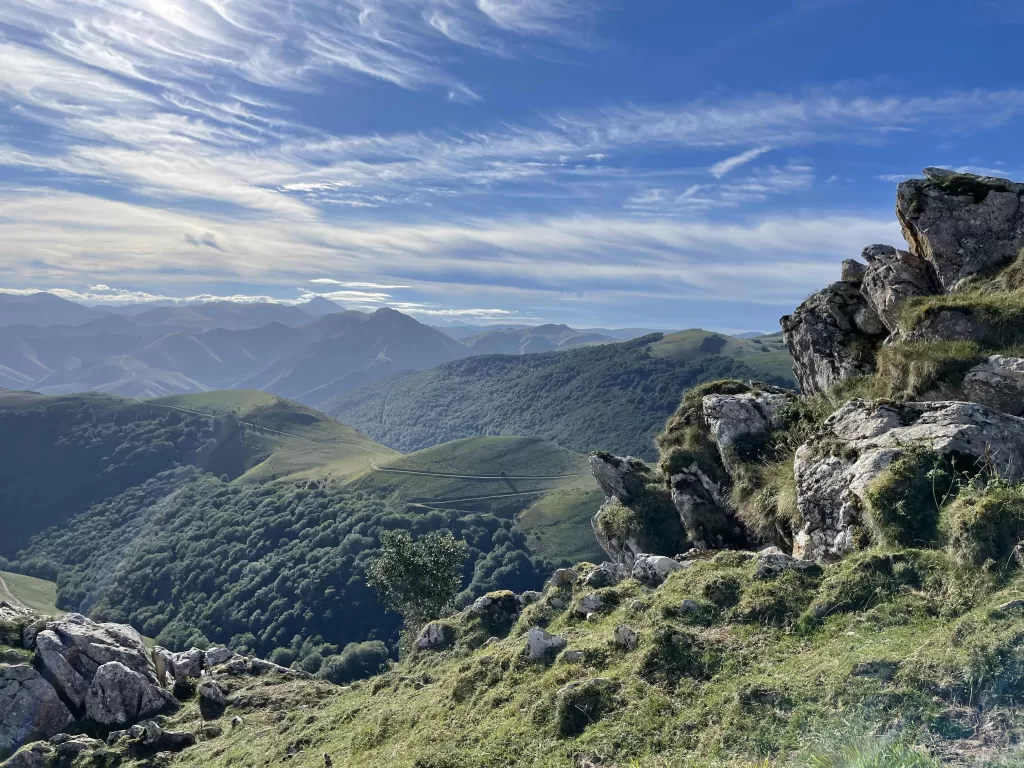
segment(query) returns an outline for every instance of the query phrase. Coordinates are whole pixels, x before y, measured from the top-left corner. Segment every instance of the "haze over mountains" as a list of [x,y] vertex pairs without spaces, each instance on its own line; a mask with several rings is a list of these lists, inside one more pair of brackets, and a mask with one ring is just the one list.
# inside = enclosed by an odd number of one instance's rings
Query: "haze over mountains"
[[46,293],[27,295],[0,294],[0,386],[52,394],[93,391],[143,398],[235,388],[263,390],[315,406],[394,373],[430,368],[449,361],[481,354],[522,354],[560,350],[630,338],[644,329],[620,331],[578,331],[563,325],[479,327],[460,324],[448,330],[429,326],[387,307],[370,313],[347,310],[321,296],[298,306],[264,303],[212,302],[170,306],[128,305],[116,307],[89,307]]

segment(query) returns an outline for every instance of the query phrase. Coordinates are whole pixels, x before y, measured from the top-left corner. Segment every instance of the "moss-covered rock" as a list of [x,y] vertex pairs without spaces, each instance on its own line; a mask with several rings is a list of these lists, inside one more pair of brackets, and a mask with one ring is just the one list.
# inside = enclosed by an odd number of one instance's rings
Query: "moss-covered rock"
[[964,488],[959,494],[942,512],[941,527],[951,554],[956,562],[964,566],[980,566],[990,561],[1000,567],[1019,566],[1017,545],[1024,537],[1024,487],[993,480],[980,489],[972,485]]

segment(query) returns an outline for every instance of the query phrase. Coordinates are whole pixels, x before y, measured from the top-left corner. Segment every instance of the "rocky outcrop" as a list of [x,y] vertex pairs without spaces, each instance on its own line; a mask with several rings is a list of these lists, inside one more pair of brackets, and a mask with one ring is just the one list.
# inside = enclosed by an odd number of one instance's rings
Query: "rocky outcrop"
[[712,394],[702,398],[703,416],[716,443],[724,467],[730,474],[734,474],[736,459],[746,459],[750,453],[760,448],[776,424],[776,415],[779,409],[788,404],[794,399],[794,395],[775,388],[734,395]]
[[1024,472],[1024,418],[1000,413],[980,404],[968,402],[944,402],[891,404],[852,400],[829,417],[816,437],[797,450],[794,467],[797,490],[797,505],[804,524],[795,537],[794,555],[802,559],[830,559],[851,551],[858,527],[862,525],[868,486],[884,472],[895,459],[914,447],[923,446],[967,469],[974,463],[1010,481],[1018,481]]
[[18,747],[31,741],[48,738],[65,730],[73,721],[73,716],[52,687],[31,664],[7,665],[0,664],[0,759],[4,758]]
[[1024,207],[1021,203],[1024,186],[1002,179],[954,172],[936,168],[927,168],[924,172],[926,178],[906,181],[898,186],[896,213],[910,250],[931,264],[940,285],[945,292],[955,291],[972,277],[990,275],[1016,258],[1024,244]]
[[784,316],[780,321],[788,348],[794,360],[794,372],[804,394],[812,395],[824,393],[844,379],[870,373],[873,365],[873,353],[886,335],[886,327],[864,297],[858,283],[840,281],[813,295],[802,303],[791,315]]
[[890,333],[899,331],[899,311],[905,301],[916,297],[934,295],[942,291],[930,262],[920,256],[886,245],[871,245],[864,249],[863,257],[868,264],[861,286],[861,291],[870,306]]
[[965,376],[962,385],[965,396],[972,401],[986,405],[997,410],[1019,416],[1024,414],[1024,358],[1009,357],[996,355],[989,357],[987,361],[972,368]]
[[94,676],[85,699],[86,717],[93,722],[106,727],[121,727],[158,714],[165,711],[176,709],[178,704],[172,695],[152,682],[145,676],[114,660],[100,666]]
[[637,555],[646,552],[673,554],[688,548],[687,534],[661,476],[641,460],[630,457],[619,457],[604,453],[594,453],[589,458],[592,473],[608,498],[592,519],[592,528],[600,545],[616,563],[631,567]]
[[[747,546],[748,541],[745,529],[729,508],[728,488],[715,481],[695,462],[669,476],[670,495],[673,505],[679,516],[687,536],[692,546],[702,550],[739,547]],[[685,547],[676,547],[673,555],[688,549]]]
[[637,501],[641,498],[650,480],[652,471],[648,465],[640,459],[632,457],[621,457],[603,452],[596,452],[589,456],[590,469],[596,481],[606,496],[616,498],[626,504]]

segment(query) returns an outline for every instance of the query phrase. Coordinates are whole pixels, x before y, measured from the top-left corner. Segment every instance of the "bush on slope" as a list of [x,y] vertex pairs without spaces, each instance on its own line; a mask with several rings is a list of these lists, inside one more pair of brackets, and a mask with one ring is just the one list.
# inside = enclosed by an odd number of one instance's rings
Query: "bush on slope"
[[316,673],[319,659],[341,653],[347,644],[375,639],[395,643],[400,618],[386,611],[366,583],[367,562],[377,553],[382,531],[405,528],[416,535],[446,529],[469,545],[469,557],[463,572],[462,604],[487,591],[504,588],[523,590],[539,587],[548,566],[530,557],[524,537],[511,521],[484,514],[466,514],[454,511],[406,512],[372,496],[317,482],[235,485],[187,469],[160,475],[146,484],[90,509],[62,528],[41,534],[13,565],[20,571],[57,576],[59,608],[88,612],[94,618],[127,623],[171,649],[219,642],[256,654],[300,661],[316,656],[302,667]]

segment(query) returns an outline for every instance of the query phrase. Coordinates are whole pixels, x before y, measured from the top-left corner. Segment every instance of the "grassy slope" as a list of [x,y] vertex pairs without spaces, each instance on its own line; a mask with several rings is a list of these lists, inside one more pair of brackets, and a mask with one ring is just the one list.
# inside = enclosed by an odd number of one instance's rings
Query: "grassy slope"
[[[381,471],[371,471],[353,481],[352,488],[428,508],[457,509],[491,513],[506,517],[519,516],[519,526],[528,534],[534,553],[557,562],[604,559],[589,527],[589,520],[604,499],[589,471],[586,457],[537,438],[507,437],[481,437],[455,441],[414,453],[376,462]],[[397,470],[467,476],[458,477],[390,472],[385,470]]]
[[44,615],[58,616],[64,613],[56,607],[57,591],[54,582],[14,573],[6,572],[0,572],[0,599],[10,599]]
[[[242,728],[176,756],[175,765],[217,768],[287,760],[298,768],[320,768],[327,753],[335,765],[357,768],[385,765],[396,768],[563,768],[585,757],[607,766],[667,768],[821,766],[844,765],[914,768],[934,764],[923,758],[870,762],[815,762],[808,745],[855,740],[860,732],[890,729],[954,765],[1019,765],[1020,752],[1012,749],[1024,723],[1017,710],[1024,632],[1024,614],[997,608],[1024,591],[1020,577],[999,587],[983,574],[946,574],[940,586],[927,573],[948,568],[937,552],[900,555],[924,580],[889,593],[886,578],[866,577],[863,565],[885,554],[869,553],[843,565],[827,566],[825,578],[752,580],[753,564],[729,552],[674,575],[654,593],[631,581],[604,593],[619,605],[600,617],[584,620],[549,605],[553,590],[527,611],[498,645],[477,646],[491,632],[465,616],[453,620],[463,638],[477,641],[442,654],[420,654],[379,678],[337,691],[312,682],[226,681],[247,705]],[[570,649],[584,652],[580,662],[535,663],[523,658],[523,633],[537,622],[568,639]],[[557,705],[566,684],[596,679],[609,688],[602,708],[579,715],[580,734],[560,732],[560,718],[579,711]],[[809,607],[827,608],[823,622],[767,624],[764,612],[785,603],[791,620]],[[625,622],[640,633],[640,646],[631,652],[613,647],[613,629]],[[171,724],[197,730],[201,724],[195,704],[188,704]],[[722,584],[738,585],[736,607],[715,607],[709,595],[721,601]],[[677,608],[685,598],[701,605],[698,614],[680,615]],[[836,597],[861,594],[858,604],[837,607]],[[655,642],[666,632],[687,640],[667,646]],[[873,596],[863,590],[869,583],[884,591]],[[229,706],[224,721],[237,712]]]
[[229,390],[216,392],[158,398],[150,403],[218,416],[232,414],[241,421],[264,428],[263,433],[249,429],[246,433],[246,447],[251,456],[251,466],[240,481],[262,481],[270,479],[330,476],[340,478],[352,477],[367,469],[371,461],[388,459],[396,453],[362,434],[310,408],[267,393],[249,390]]
[[682,360],[701,360],[712,354],[734,358],[764,376],[791,379],[793,363],[780,334],[753,339],[743,339],[722,334],[714,334],[698,328],[666,335],[662,340],[651,345],[651,355]]

